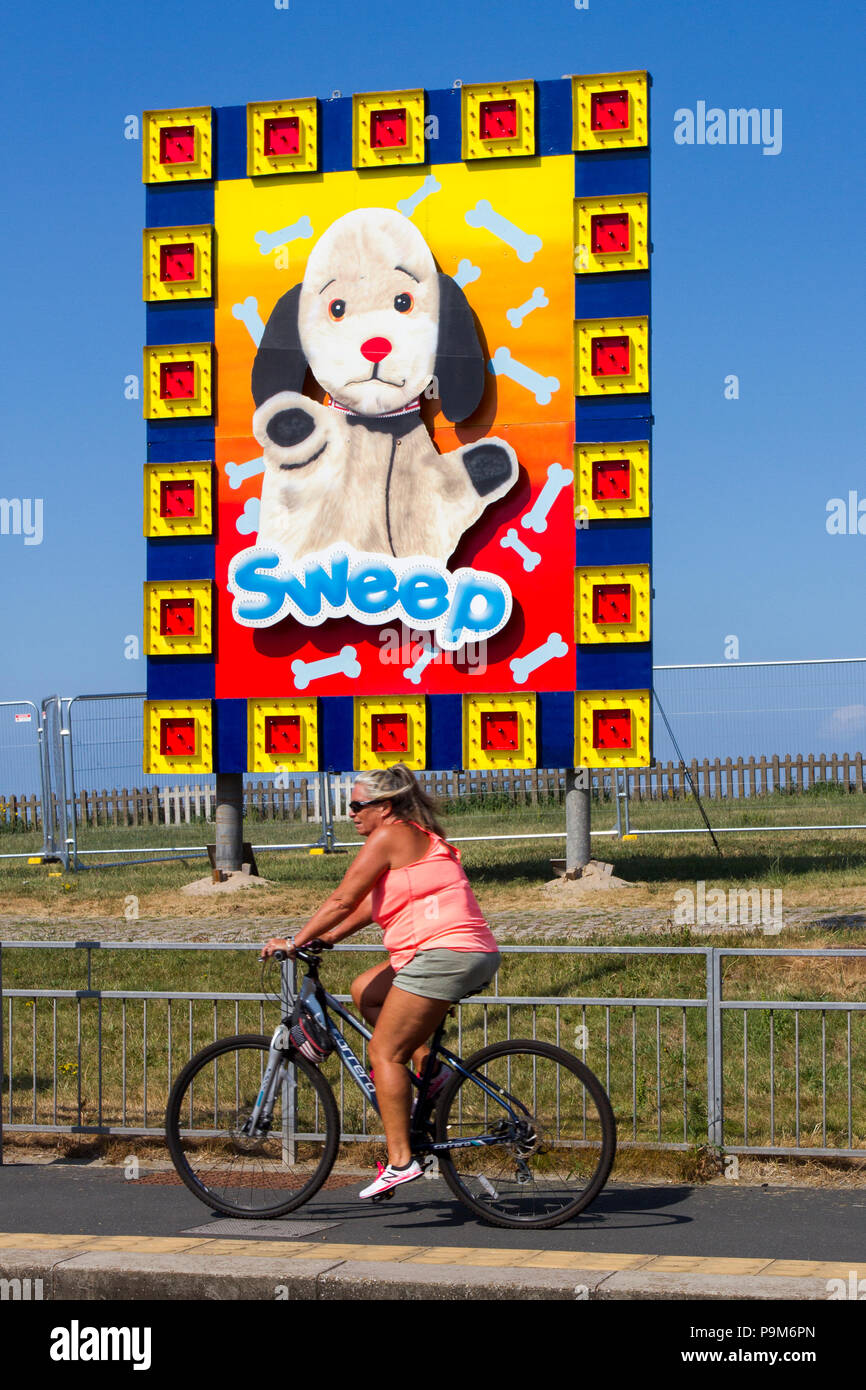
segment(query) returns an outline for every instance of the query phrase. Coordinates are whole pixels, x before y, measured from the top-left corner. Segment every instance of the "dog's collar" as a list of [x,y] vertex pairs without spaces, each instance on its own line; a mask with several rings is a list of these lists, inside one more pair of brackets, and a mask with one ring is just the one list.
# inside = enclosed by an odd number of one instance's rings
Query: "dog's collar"
[[330,397],[328,403],[330,407],[347,415],[356,416],[366,421],[385,420],[420,411],[420,398],[416,398],[411,402],[397,410],[371,416],[349,409]]

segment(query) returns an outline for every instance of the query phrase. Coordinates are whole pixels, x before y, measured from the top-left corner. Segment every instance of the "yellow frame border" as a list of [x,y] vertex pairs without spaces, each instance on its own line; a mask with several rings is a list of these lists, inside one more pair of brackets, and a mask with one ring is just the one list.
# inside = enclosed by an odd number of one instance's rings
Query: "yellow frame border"
[[[426,765],[426,698],[423,694],[378,698],[365,696],[353,697],[353,730],[355,767],[360,771],[388,768],[399,761],[414,769],[423,769]],[[408,750],[405,754],[397,751],[391,754],[372,749],[372,719],[374,715],[403,714],[407,714]]]
[[[620,443],[613,442],[574,444],[575,501],[575,518],[578,525],[594,520],[606,520],[650,517],[650,490],[649,486],[650,446],[648,441],[629,441]],[[592,496],[593,464],[602,461],[615,461],[621,459],[628,461],[630,476],[630,497],[624,501],[596,499]]]
[[[143,113],[142,151],[143,157],[143,183],[175,183],[180,181],[203,180],[212,178],[212,107],[205,106],[187,108],[150,110]],[[162,165],[159,160],[160,131],[165,127],[191,125],[195,128],[196,158],[193,162],[174,165]]]
[[[463,763],[466,770],[496,769],[502,767],[529,768],[537,766],[537,705],[535,692],[504,694],[472,694],[463,696]],[[481,749],[481,714],[514,712],[521,716],[521,738],[519,748],[512,753],[505,750]]]
[[[609,273],[619,271],[645,270],[649,268],[649,229],[648,194],[617,194],[600,197],[581,197],[574,200],[575,274]],[[629,221],[629,252],[593,252],[591,248],[591,222],[593,216],[627,214]]]
[[[212,343],[189,343],[185,344],[152,345],[144,347],[144,418],[149,419],[162,419],[207,416],[212,413],[213,347]],[[160,365],[173,360],[180,361],[191,360],[195,366],[197,391],[195,397],[180,399],[176,403],[164,400],[159,396]]]
[[[649,316],[625,317],[575,321],[575,375],[574,392],[577,397],[596,396],[613,396],[627,394],[643,394],[649,392]],[[594,377],[591,371],[591,339],[601,336],[628,336],[630,340],[630,371],[628,376]]]
[[[271,102],[252,102],[247,104],[247,176],[252,177],[279,174],[312,173],[318,171],[318,103],[315,97]],[[265,121],[283,116],[297,117],[299,121],[299,150],[297,154],[277,155],[266,155],[264,148]]]
[[[150,774],[209,773],[213,771],[213,713],[211,700],[202,699],[189,701],[149,700],[144,701],[144,734],[143,771]],[[191,757],[164,755],[159,752],[161,722],[162,718],[194,718],[196,725],[196,745],[200,752]]]
[[[464,85],[461,90],[461,156],[464,161],[485,158],[531,156],[536,153],[535,116],[535,83],[532,79],[500,83],[480,83]],[[486,139],[480,135],[480,108],[483,101],[516,100],[517,136],[513,141],[509,137]]]
[[[264,699],[252,698],[247,700],[247,748],[248,768],[249,772],[276,772],[282,770],[301,771],[316,771],[318,767],[318,701],[316,697],[299,697]],[[281,756],[268,753],[265,748],[265,723],[266,717],[281,716],[300,716],[301,748],[300,753]]]
[[[213,580],[175,581],[161,580],[144,582],[144,653],[149,656],[209,654],[213,649]],[[160,633],[160,605],[165,600],[180,600],[191,599],[195,602],[195,630],[192,636],[170,636]]]
[[[362,169],[404,164],[421,164],[425,162],[425,89],[419,88],[380,93],[357,93],[353,95],[352,134],[353,168]],[[407,140],[405,146],[393,146],[376,149],[370,144],[369,127],[365,135],[362,127],[363,118],[375,111],[383,111],[395,106],[405,107],[407,119]]]
[[[650,765],[650,692],[646,690],[631,691],[578,691],[575,695],[575,767],[601,768],[606,767],[642,767]],[[625,754],[620,750],[612,750],[608,754],[592,746],[593,713],[597,710],[627,708],[632,716],[633,745],[631,753]]]
[[[572,106],[573,128],[572,148],[580,153],[617,148],[640,148],[648,145],[648,74],[646,70],[634,70],[629,72],[572,76]],[[596,131],[591,128],[591,115],[592,97],[595,93],[624,90],[629,94],[630,126],[622,130]]]
[[[651,586],[649,565],[580,566],[575,572],[576,641],[580,644],[596,644],[648,642],[650,638],[651,606]],[[597,584],[630,585],[632,617],[628,625],[597,624],[592,621],[593,589]]]
[[[144,535],[148,537],[210,535],[213,530],[213,463],[209,461],[193,461],[171,464],[145,464],[143,476],[144,496]],[[196,510],[191,518],[172,518],[160,516],[161,485],[166,482],[191,480],[194,484]]]
[[[208,298],[212,297],[213,245],[213,226],[208,223],[181,227],[159,228],[145,228],[143,232],[143,298],[145,302],[166,302],[188,299]],[[189,243],[194,243],[197,274],[193,280],[164,282],[159,279],[160,250],[163,246]]]

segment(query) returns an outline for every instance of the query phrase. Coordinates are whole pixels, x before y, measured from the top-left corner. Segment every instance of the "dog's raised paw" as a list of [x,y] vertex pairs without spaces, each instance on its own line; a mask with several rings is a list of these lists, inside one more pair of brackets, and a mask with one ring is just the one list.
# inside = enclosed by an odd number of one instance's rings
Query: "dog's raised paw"
[[283,448],[291,448],[302,442],[312,434],[316,427],[316,421],[308,411],[300,408],[291,408],[277,413],[267,423],[266,428],[267,434],[273,443]]
[[511,480],[516,472],[512,453],[503,444],[487,441],[463,450],[462,458],[472,483],[479,496],[485,497]]

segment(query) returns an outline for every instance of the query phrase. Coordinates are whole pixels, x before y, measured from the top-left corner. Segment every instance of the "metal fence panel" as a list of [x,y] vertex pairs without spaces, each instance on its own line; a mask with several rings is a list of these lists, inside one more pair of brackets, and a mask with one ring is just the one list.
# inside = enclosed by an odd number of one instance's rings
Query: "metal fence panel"
[[[694,959],[706,988],[687,996],[502,994],[496,979],[492,993],[467,999],[458,1006],[456,1050],[466,1056],[491,1042],[514,1037],[542,1038],[577,1053],[602,1080],[614,1105],[622,1147],[682,1149],[708,1145],[719,1152],[863,1157],[866,1152],[866,1090],[860,1080],[866,1060],[866,1000],[724,998],[724,963],[749,957],[847,960],[856,984],[866,981],[866,948],[829,951],[692,947],[502,947],[503,958],[526,956]],[[216,1037],[240,1031],[269,1032],[279,1007],[257,991],[93,989],[93,953],[111,951],[259,951],[257,946],[174,943],[7,943],[0,947],[0,1042],[6,1093],[0,1099],[0,1146],[3,1132],[162,1137],[162,1117],[173,1078],[191,1055]],[[3,987],[3,968],[13,951],[86,953],[86,969],[63,988]],[[338,1096],[346,1142],[380,1137],[376,1116],[333,1056],[323,1068]],[[370,954],[376,947],[348,944],[337,951]]]

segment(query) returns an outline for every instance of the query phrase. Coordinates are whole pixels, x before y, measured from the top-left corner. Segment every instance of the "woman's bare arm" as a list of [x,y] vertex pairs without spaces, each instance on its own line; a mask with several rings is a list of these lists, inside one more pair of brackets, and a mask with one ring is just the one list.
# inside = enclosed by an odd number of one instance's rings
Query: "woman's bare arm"
[[[340,884],[295,936],[294,943],[296,948],[328,933],[327,939],[334,940],[330,935],[333,929],[350,919],[353,924],[350,929],[355,930],[372,922],[372,915],[358,917],[375,883],[388,868],[395,845],[391,826],[375,830],[368,838]],[[265,958],[276,950],[285,950],[285,940],[272,937],[265,945],[262,953]]]
[[372,904],[372,894],[368,894],[359,907],[337,926],[331,929],[320,938],[330,944],[334,944],[373,923]]

